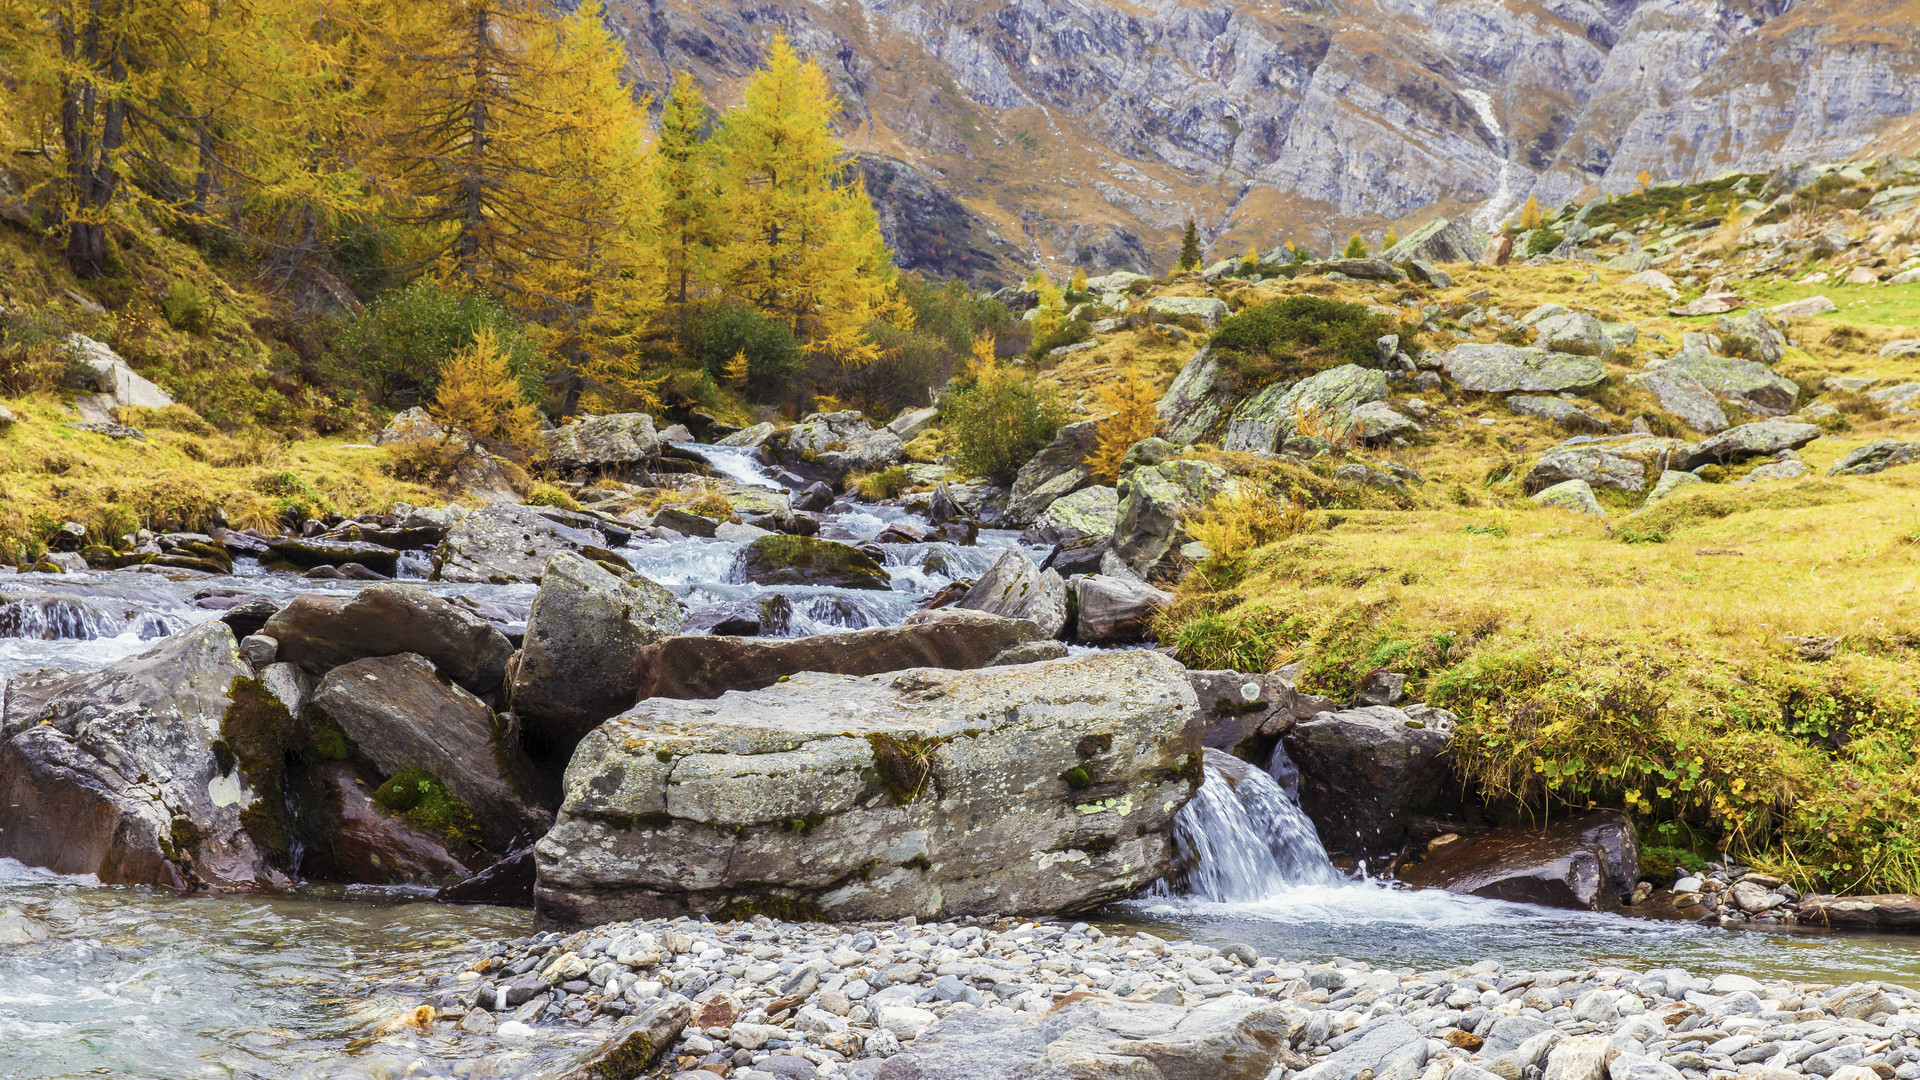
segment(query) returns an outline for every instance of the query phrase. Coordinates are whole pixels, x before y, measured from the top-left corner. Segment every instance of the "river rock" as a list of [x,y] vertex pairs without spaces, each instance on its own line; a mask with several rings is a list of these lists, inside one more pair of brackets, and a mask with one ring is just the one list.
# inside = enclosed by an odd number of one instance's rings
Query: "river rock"
[[597,1047],[582,1054],[567,1066],[541,1074],[540,1080],[633,1080],[646,1074],[648,1069],[665,1053],[687,1026],[691,1017],[691,1003],[678,995],[650,1002],[637,1013],[617,1020],[610,1036]]
[[1597,358],[1550,351],[1536,346],[1515,346],[1500,344],[1461,344],[1422,365],[1442,367],[1450,378],[1464,390],[1487,393],[1555,392],[1595,385],[1605,380],[1605,368]]
[[1356,410],[1365,403],[1383,401],[1387,396],[1386,373],[1347,363],[1293,383],[1274,383],[1238,405],[1229,420],[1221,445],[1228,450],[1273,452],[1285,439],[1301,433],[1303,425],[1310,429],[1309,433],[1334,437],[1343,436],[1354,428]]
[[1920,897],[1906,894],[1882,894],[1855,896],[1808,896],[1798,904],[1798,919],[1801,924],[1873,931],[1910,933],[1920,929]]
[[1066,585],[1055,571],[1039,569],[1023,551],[1016,547],[1007,547],[956,606],[960,609],[978,611],[1009,618],[1027,620],[1038,626],[1046,637],[1057,637],[1065,626],[1068,614]]
[[485,867],[463,881],[443,887],[436,892],[435,899],[443,903],[478,904],[529,907],[533,904],[536,869],[533,850],[530,844]]
[[1186,517],[1202,508],[1210,499],[1240,483],[1219,466],[1204,461],[1176,459],[1126,470],[1117,489],[1120,500],[1119,519],[1113,536],[1113,554],[1138,575],[1152,580],[1168,567],[1169,559],[1187,539],[1183,522]]
[[1866,475],[1920,461],[1920,442],[1902,442],[1895,440],[1880,440],[1855,449],[1829,469],[1829,475]]
[[1209,346],[1201,349],[1186,363],[1165,392],[1156,409],[1162,436],[1173,444],[1184,446],[1210,439],[1221,429],[1239,396],[1236,382]]
[[468,810],[489,847],[500,851],[545,828],[550,818],[524,795],[526,769],[518,764],[518,732],[496,718],[486,704],[460,687],[442,682],[430,661],[414,653],[357,660],[332,669],[315,689],[309,711],[342,731],[359,754],[389,777],[415,766],[431,772]]
[[1697,432],[1711,435],[1727,428],[1727,418],[1719,400],[1707,386],[1683,370],[1670,365],[1653,371],[1626,376],[1628,383],[1642,387],[1653,394],[1663,409]]
[[1522,486],[1526,494],[1533,495],[1570,480],[1581,480],[1593,487],[1605,487],[1635,493],[1643,490],[1649,476],[1656,476],[1677,458],[1688,452],[1688,445],[1677,440],[1630,435],[1609,439],[1562,444],[1545,451],[1523,479]]
[[1022,542],[1033,545],[1062,544],[1085,538],[1111,538],[1118,521],[1119,505],[1117,490],[1102,484],[1082,489],[1052,502],[1047,508],[1022,534]]
[[1151,636],[1153,618],[1173,602],[1173,595],[1137,579],[1094,574],[1076,578],[1071,586],[1076,612],[1074,636],[1077,640],[1090,643],[1113,644],[1137,642]]
[[[227,625],[212,621],[164,639],[146,651],[67,682],[29,712],[11,698],[0,756],[0,856],[63,873],[96,875],[103,883],[168,887],[283,888],[291,883],[275,861],[285,857],[283,771],[287,753],[299,741],[295,721],[254,680]],[[256,839],[248,824],[277,833]]]
[[1032,523],[1056,500],[1092,484],[1095,478],[1088,463],[1098,444],[1097,421],[1086,421],[1061,427],[1053,440],[1020,468],[1011,488],[1003,520],[1008,526],[1025,526]]
[[1674,468],[1691,471],[1708,464],[1726,464],[1756,457],[1773,455],[1785,450],[1798,450],[1820,436],[1821,430],[1815,425],[1770,420],[1744,424],[1726,430],[1702,442],[1679,456]]
[[820,453],[814,463],[832,477],[839,478],[858,472],[878,472],[905,460],[904,442],[890,430],[882,428],[857,435],[840,447]]
[[605,535],[596,530],[578,529],[554,522],[529,506],[493,505],[469,514],[453,527],[434,555],[433,580],[466,583],[488,583],[537,582],[551,556],[561,550],[581,551],[590,557],[611,556]]
[[1444,725],[1426,723],[1397,708],[1374,706],[1321,714],[1299,723],[1281,739],[1301,775],[1300,806],[1313,821],[1329,852],[1374,860],[1397,854],[1406,842],[1409,827],[1418,817],[1443,815],[1456,808],[1457,800],[1444,756],[1448,735]]
[[1299,721],[1336,708],[1329,699],[1298,692],[1291,682],[1277,674],[1244,673],[1228,670],[1188,671],[1188,678],[1196,694],[1198,722],[1204,725],[1203,746],[1231,752],[1249,761],[1264,763],[1271,757],[1274,744]]
[[863,414],[855,410],[810,414],[788,431],[784,448],[792,455],[808,462],[817,461],[820,456],[831,451],[842,450],[853,441],[871,434],[874,430]]
[[513,660],[508,684],[511,706],[533,743],[565,753],[595,725],[631,706],[636,699],[635,657],[641,649],[682,630],[682,614],[671,591],[637,573],[615,573],[573,552],[559,552],[550,558],[528,616],[522,647]]
[[953,606],[911,614],[902,625],[792,638],[774,639],[700,635],[670,637],[636,651],[632,665],[639,698],[709,699],[730,691],[755,691],[804,671],[860,676],[913,668],[967,669],[984,667],[1008,649],[1023,643],[1047,640],[1050,636],[1032,622]]
[[1650,365],[1650,371],[1681,373],[1691,378],[1723,400],[1731,401],[1760,416],[1780,416],[1792,412],[1797,401],[1798,385],[1756,361],[1712,355],[1704,352],[1692,351],[1679,354],[1668,360]]
[[379,544],[321,539],[286,538],[270,541],[267,546],[274,556],[304,569],[326,566],[337,567],[355,563],[388,577],[396,573],[399,551]]
[[1199,786],[1198,731],[1189,725],[1194,697],[1180,665],[1154,653],[1130,651],[964,673],[926,669],[863,677],[804,673],[769,688],[703,701],[647,700],[587,735],[567,772],[565,801],[555,828],[537,844],[539,909],[556,920],[596,922],[647,913],[776,910],[846,920],[1086,910],[1142,889],[1171,866],[1171,817]]
[[662,443],[652,416],[642,413],[622,413],[582,418],[542,433],[550,465],[561,473],[579,478],[592,477],[632,478],[645,476],[648,464],[660,453]]
[[1618,811],[1604,809],[1534,826],[1520,825],[1498,827],[1436,849],[1421,862],[1401,869],[1400,878],[1418,888],[1435,888],[1514,902],[1587,910],[1616,910],[1631,896],[1639,874],[1637,834],[1630,819]]
[[1245,995],[1222,996],[1191,1009],[1093,993],[1070,999],[1044,1016],[969,1011],[954,1013],[920,1034],[910,1049],[888,1058],[873,1075],[876,1080],[1264,1080],[1271,1071],[1304,1067],[1307,1063],[1287,1046],[1294,1022],[1284,1005]]
[[320,768],[311,783],[320,790],[318,839],[306,844],[299,868],[301,875],[311,880],[374,885],[445,885],[466,879],[469,869],[440,838],[427,834],[381,808],[354,769],[346,763],[328,763]]
[[1436,218],[1410,233],[1396,244],[1382,253],[1382,259],[1394,264],[1415,260],[1431,263],[1476,263],[1484,255],[1490,242],[1490,237],[1473,226],[1465,216],[1450,219]]
[[318,677],[343,664],[366,657],[412,653],[422,655],[453,680],[474,693],[489,693],[501,685],[513,648],[511,642],[489,622],[469,610],[415,586],[394,583],[369,586],[348,597],[303,593],[264,623],[260,632],[279,641],[278,657]]
[[891,590],[891,579],[883,566],[870,556],[847,544],[807,536],[771,535],[754,540],[741,552],[739,565],[747,580],[764,585],[813,585],[862,590]]

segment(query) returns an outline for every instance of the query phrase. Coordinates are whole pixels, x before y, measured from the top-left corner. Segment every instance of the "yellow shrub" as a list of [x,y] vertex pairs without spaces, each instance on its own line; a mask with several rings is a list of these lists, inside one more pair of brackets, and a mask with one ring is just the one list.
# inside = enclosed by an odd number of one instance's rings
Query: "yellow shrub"
[[1088,463],[1096,477],[1105,483],[1115,483],[1120,463],[1128,449],[1138,442],[1155,434],[1158,428],[1157,406],[1160,395],[1154,380],[1136,368],[1123,377],[1103,384],[1096,389],[1096,403],[1107,412],[1096,424],[1097,446]]
[[505,352],[490,327],[477,330],[472,345],[453,354],[444,371],[432,414],[446,426],[463,430],[478,441],[504,447],[526,449],[538,443],[538,419],[535,407],[525,402]]

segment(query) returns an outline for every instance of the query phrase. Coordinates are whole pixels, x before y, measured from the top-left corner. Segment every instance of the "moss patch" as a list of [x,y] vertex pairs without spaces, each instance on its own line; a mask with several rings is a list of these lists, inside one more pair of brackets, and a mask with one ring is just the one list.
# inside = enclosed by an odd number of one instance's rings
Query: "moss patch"
[[866,736],[874,755],[874,768],[880,782],[898,806],[908,806],[932,784],[938,792],[940,780],[932,760],[933,754],[947,739],[910,736],[898,739],[883,732]]
[[762,914],[781,922],[831,922],[827,912],[812,900],[788,895],[772,895],[755,899],[735,898],[715,913],[714,918],[721,921],[745,921]]
[[286,867],[291,854],[291,827],[286,808],[286,775],[288,752],[306,739],[302,723],[290,714],[282,702],[257,679],[243,677],[235,679],[229,690],[230,703],[222,722],[222,737],[211,745],[218,765],[224,774],[239,768],[256,799],[241,811],[242,824],[267,856],[277,865]]
[[482,838],[469,808],[452,794],[428,769],[411,765],[381,784],[374,792],[375,801],[384,808],[399,815],[416,828],[451,841],[481,846]]

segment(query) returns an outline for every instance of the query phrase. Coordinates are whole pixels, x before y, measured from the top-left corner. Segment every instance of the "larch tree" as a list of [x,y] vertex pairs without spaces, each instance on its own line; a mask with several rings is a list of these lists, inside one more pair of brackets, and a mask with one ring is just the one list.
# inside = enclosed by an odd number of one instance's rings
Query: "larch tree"
[[662,270],[667,292],[665,301],[678,335],[685,340],[689,309],[710,277],[712,249],[716,239],[716,210],[710,154],[704,138],[709,115],[693,76],[682,72],[676,79],[663,107],[659,131],[655,140],[653,182],[660,202],[659,227]]

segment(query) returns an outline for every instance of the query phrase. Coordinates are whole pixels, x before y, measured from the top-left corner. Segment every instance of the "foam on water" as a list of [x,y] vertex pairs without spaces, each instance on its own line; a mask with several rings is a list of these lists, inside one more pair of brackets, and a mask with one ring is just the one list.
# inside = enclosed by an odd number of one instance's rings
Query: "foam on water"
[[752,457],[754,451],[744,448],[692,443],[694,444],[673,444],[679,449],[691,452],[706,461],[725,478],[744,485],[779,490],[784,487],[767,474],[763,467]]

